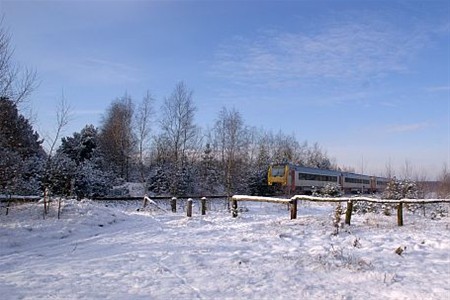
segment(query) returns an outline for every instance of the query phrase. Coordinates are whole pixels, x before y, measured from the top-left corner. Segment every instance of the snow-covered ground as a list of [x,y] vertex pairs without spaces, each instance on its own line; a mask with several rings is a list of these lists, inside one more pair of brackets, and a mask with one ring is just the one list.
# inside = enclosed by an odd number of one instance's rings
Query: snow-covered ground
[[[290,220],[286,205],[248,202],[239,205],[247,208],[235,219],[220,205],[205,216],[199,215],[197,206],[193,218],[186,218],[184,212],[172,213],[150,208],[136,211],[142,202],[100,202],[65,200],[63,204],[61,219],[56,218],[57,203],[53,203],[49,215],[42,220],[42,204],[26,204],[12,207],[7,217],[3,207],[0,212],[0,299],[79,299],[318,299],[450,299],[450,220],[449,215],[433,220],[420,213],[404,213],[405,226],[397,227],[395,211],[391,217],[380,214],[353,215],[351,226],[346,226],[336,234],[332,219],[335,205],[323,203],[300,203],[297,220]],[[400,246],[403,251],[400,255],[395,252]]]

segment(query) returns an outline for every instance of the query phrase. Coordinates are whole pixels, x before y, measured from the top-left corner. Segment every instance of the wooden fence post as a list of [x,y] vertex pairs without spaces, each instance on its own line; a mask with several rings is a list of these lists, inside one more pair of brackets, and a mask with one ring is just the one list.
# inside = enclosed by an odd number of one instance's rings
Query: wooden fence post
[[187,217],[192,217],[192,207],[193,199],[191,198],[190,197],[187,201]]
[[48,188],[45,188],[44,193],[44,218],[45,220],[45,216],[48,212],[47,204],[48,194]]
[[172,212],[176,213],[176,202],[177,198],[176,197],[172,197],[172,199],[170,201],[171,208]]
[[147,199],[148,197],[145,193],[143,200],[143,207],[144,209],[147,205]]
[[297,217],[297,199],[291,199],[290,202],[290,217],[291,221],[292,219],[296,219]]
[[60,195],[58,202],[58,214],[57,216],[58,220],[60,219],[61,205],[61,199],[62,201],[61,197],[62,198]]
[[201,200],[201,214],[204,215],[206,214],[206,197],[202,197]]
[[232,208],[231,206],[232,213],[232,217],[234,218],[238,216],[238,207],[237,200],[233,199],[232,200]]
[[9,209],[11,201],[12,196],[10,193],[9,196],[6,208],[6,215],[10,214],[9,213]]
[[47,186],[44,191],[44,201],[43,205],[44,204],[43,218],[45,221],[45,217],[48,211],[46,210],[48,209],[47,206],[48,190]]
[[347,202],[347,207],[346,212],[345,223],[346,225],[350,225],[351,223],[351,219],[353,207],[353,200],[352,202],[351,200]]
[[398,226],[403,226],[403,203],[401,202],[400,201],[397,207],[397,212]]

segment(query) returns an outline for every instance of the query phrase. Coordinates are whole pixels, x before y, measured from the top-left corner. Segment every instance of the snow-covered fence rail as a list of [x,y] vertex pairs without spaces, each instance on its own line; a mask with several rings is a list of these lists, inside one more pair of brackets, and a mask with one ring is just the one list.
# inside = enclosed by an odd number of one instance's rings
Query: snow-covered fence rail
[[[186,201],[186,211],[187,217],[192,217],[193,211],[193,198],[188,198]],[[202,196],[199,200],[200,208],[201,215],[206,215],[207,205],[207,198]],[[149,203],[161,210],[165,211],[165,210],[158,206],[157,203],[150,198],[146,195],[143,198],[143,208],[147,207],[147,203]],[[171,199],[170,197],[170,207],[172,212],[175,213],[177,212],[177,199],[176,197],[172,197]],[[161,199],[165,199],[169,197],[164,197],[166,198],[159,198]]]
[[238,201],[249,201],[262,202],[273,203],[286,204],[290,206],[290,218],[292,219],[296,219],[297,217],[297,200],[293,198],[289,199],[282,198],[262,197],[256,196],[238,195],[234,195],[231,199],[232,204],[231,207],[232,216],[237,218],[238,214]]
[[8,215],[11,204],[11,203],[18,202],[35,202],[39,201],[43,197],[37,196],[29,196],[11,195],[2,195],[4,194],[0,195],[0,208],[6,207],[6,215]]
[[11,195],[0,195],[0,200],[1,202],[8,201],[20,201],[29,202],[38,201],[43,197],[39,196],[29,196]]
[[385,199],[381,199],[366,197],[341,197],[337,198],[319,197],[310,196],[302,195],[297,195],[290,198],[292,199],[309,201],[314,202],[347,202],[346,214],[345,220],[345,224],[350,225],[353,208],[354,203],[359,201],[372,203],[387,204],[397,205],[397,222],[398,226],[403,226],[403,204],[422,204],[445,203],[450,203],[450,199],[406,199],[395,200]]
[[397,200],[381,199],[366,197],[341,197],[337,198],[325,197],[319,197],[303,195],[296,195],[289,199],[241,195],[236,195],[231,198],[232,204],[232,213],[233,217],[237,217],[238,213],[238,201],[246,201],[265,202],[287,204],[290,206],[290,215],[291,219],[296,219],[297,215],[297,201],[300,200],[314,202],[340,203],[345,201],[347,204],[345,222],[345,224],[350,225],[353,208],[354,203],[359,201],[362,202],[397,205],[397,222],[398,226],[403,226],[403,204],[422,204],[445,203],[450,203],[450,199],[403,199]]
[[[187,199],[194,199],[194,203],[200,201],[199,206],[201,210],[201,214],[204,215],[206,214],[207,206],[210,210],[213,203],[228,203],[228,195],[209,195],[206,197],[199,195],[185,195],[176,197],[172,196],[149,196],[148,200],[149,199],[158,202],[159,205],[164,206],[168,209],[170,209],[166,207],[169,206],[171,211],[175,213],[181,204],[182,208],[187,207]],[[146,195],[142,196],[119,196],[97,197],[92,198],[92,200],[97,201],[140,201],[146,197]]]

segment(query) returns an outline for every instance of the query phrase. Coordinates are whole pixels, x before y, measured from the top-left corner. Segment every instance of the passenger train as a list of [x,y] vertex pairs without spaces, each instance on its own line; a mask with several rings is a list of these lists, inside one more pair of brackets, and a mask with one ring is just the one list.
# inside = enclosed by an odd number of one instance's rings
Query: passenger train
[[269,167],[268,174],[268,185],[277,185],[283,188],[287,194],[310,194],[315,190],[322,188],[329,183],[338,184],[345,194],[358,193],[366,194],[373,193],[379,193],[384,191],[389,181],[388,178],[345,172],[330,170],[326,170],[289,164],[274,164]]

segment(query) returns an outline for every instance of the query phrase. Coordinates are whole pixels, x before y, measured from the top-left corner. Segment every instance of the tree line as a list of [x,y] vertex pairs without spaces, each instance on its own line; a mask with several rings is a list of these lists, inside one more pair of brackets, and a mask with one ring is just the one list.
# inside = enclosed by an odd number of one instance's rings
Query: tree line
[[[1,115],[2,174],[1,179],[2,193],[35,194],[47,187],[52,193],[64,195],[73,194],[81,197],[104,196],[111,192],[113,186],[126,182],[142,182],[149,193],[181,196],[188,194],[210,195],[220,193],[232,194],[239,193],[265,194],[270,192],[266,182],[267,168],[270,163],[285,162],[295,162],[314,167],[331,168],[333,163],[317,143],[311,146],[306,142],[300,143],[293,137],[280,132],[274,133],[246,125],[240,113],[235,109],[221,108],[211,129],[203,131],[195,122],[196,107],[193,98],[193,92],[182,82],[178,82],[169,96],[165,98],[157,116],[155,102],[148,91],[140,103],[135,104],[128,94],[113,100],[104,115],[98,128],[87,124],[81,131],[62,138],[60,146],[53,151],[53,143],[49,152],[44,151],[42,145],[43,141],[33,129],[29,121],[20,113],[15,102],[5,96],[0,99]],[[62,111],[58,125],[64,126],[64,111]]]

